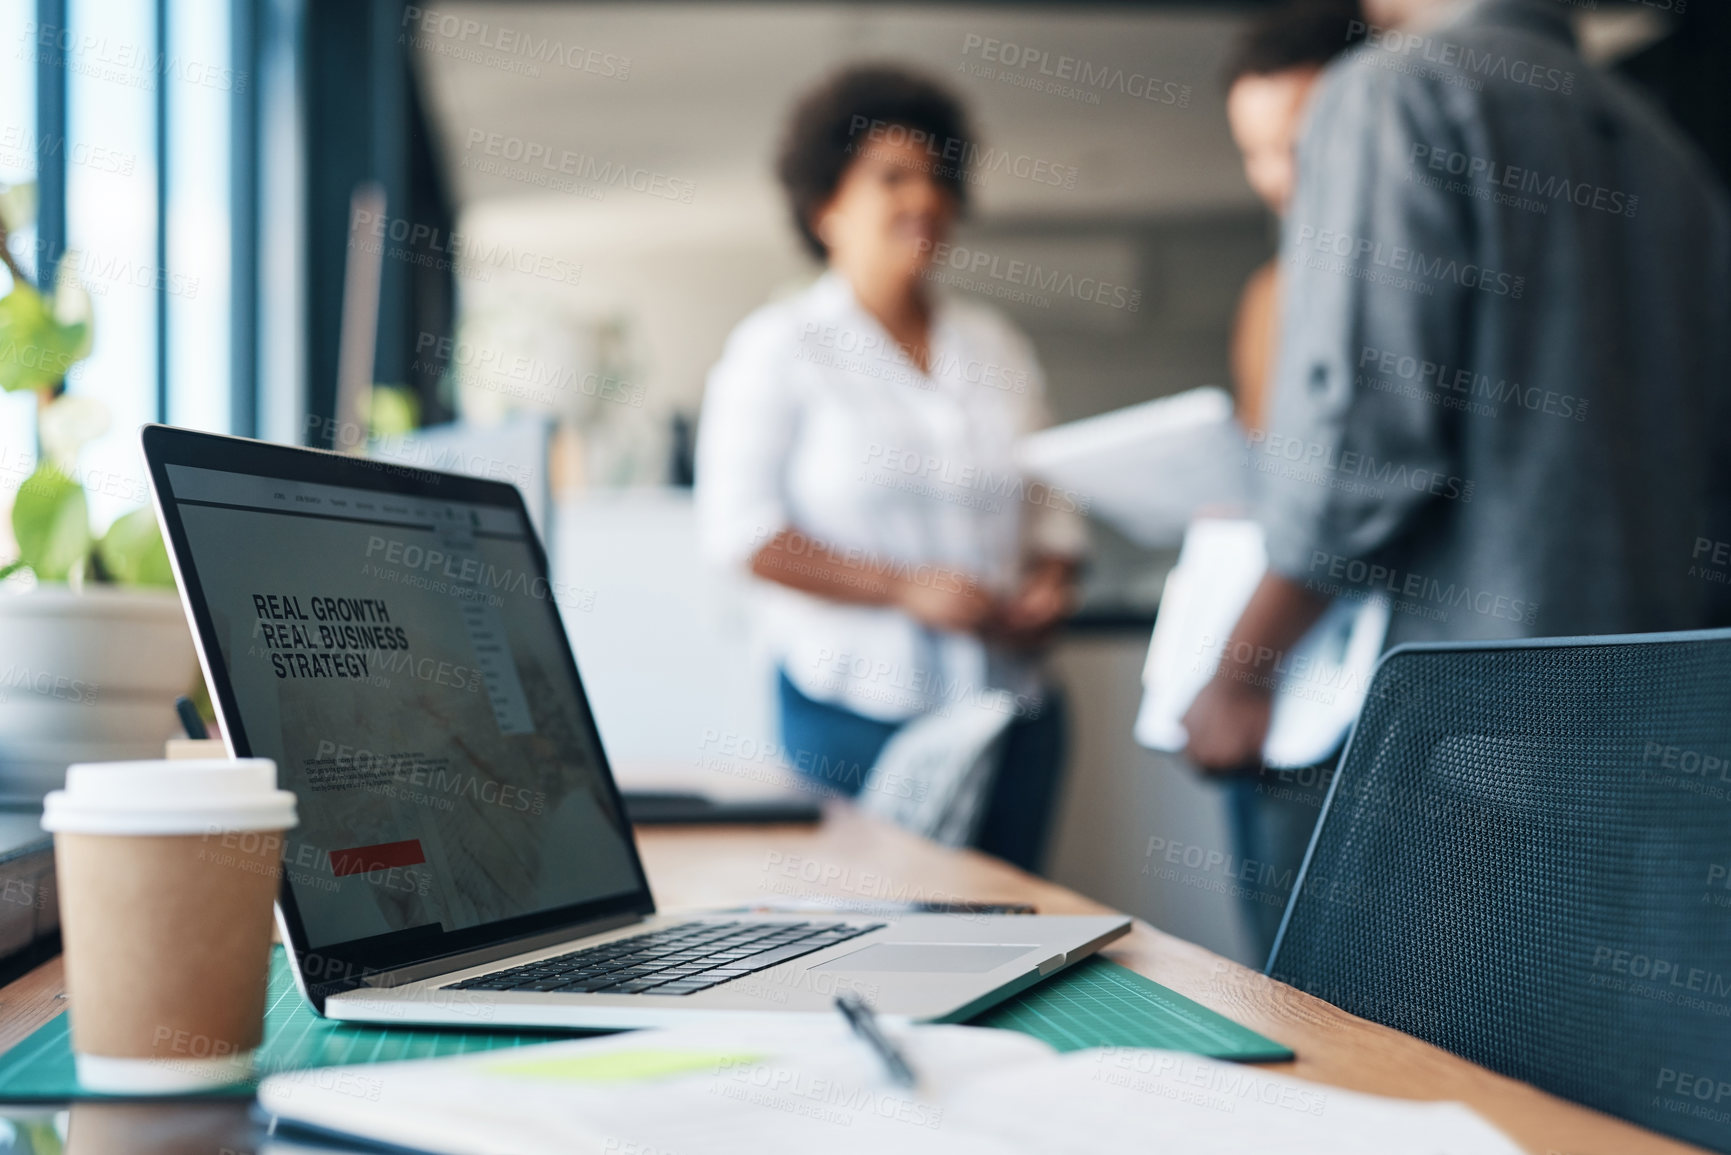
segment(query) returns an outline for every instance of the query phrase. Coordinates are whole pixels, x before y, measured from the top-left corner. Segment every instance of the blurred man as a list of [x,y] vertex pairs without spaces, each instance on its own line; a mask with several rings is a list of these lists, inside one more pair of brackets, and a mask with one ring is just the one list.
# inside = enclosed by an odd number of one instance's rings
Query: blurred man
[[[1226,108],[1232,137],[1242,153],[1247,181],[1273,213],[1286,215],[1296,172],[1295,150],[1304,112],[1323,67],[1361,35],[1356,4],[1349,0],[1304,0],[1275,10],[1252,23],[1238,41],[1224,71],[1227,93]],[[1251,431],[1263,430],[1279,319],[1278,259],[1270,259],[1250,276],[1241,295],[1231,340],[1231,365],[1241,422]]]
[[[1707,623],[1713,580],[1700,557],[1724,498],[1727,385],[1731,370],[1731,229],[1724,200],[1706,166],[1665,120],[1624,86],[1583,63],[1561,6],[1541,0],[1375,0],[1366,5],[1368,44],[1330,67],[1314,95],[1281,251],[1288,292],[1265,449],[1274,463],[1259,505],[1271,565],[1237,625],[1219,670],[1186,715],[1191,758],[1212,773],[1256,771],[1285,654],[1335,597],[1386,596],[1393,606],[1388,642],[1591,634],[1690,628]],[[1303,842],[1268,852],[1277,873],[1296,866]]]

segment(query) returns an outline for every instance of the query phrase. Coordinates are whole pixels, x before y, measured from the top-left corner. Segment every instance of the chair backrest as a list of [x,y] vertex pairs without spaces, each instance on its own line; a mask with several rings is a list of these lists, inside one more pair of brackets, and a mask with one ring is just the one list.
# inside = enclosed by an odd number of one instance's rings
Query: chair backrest
[[1387,1025],[1566,1098],[1720,1151],[1731,1151],[1731,630],[1605,638],[1399,647],[1383,659],[1342,759],[1269,962],[1268,973],[1362,1017]]
[[860,793],[860,808],[943,845],[960,846],[970,844],[985,816],[987,798],[997,775],[1005,737],[1016,714],[1013,694],[998,688],[965,710],[929,712],[901,727],[882,748]]

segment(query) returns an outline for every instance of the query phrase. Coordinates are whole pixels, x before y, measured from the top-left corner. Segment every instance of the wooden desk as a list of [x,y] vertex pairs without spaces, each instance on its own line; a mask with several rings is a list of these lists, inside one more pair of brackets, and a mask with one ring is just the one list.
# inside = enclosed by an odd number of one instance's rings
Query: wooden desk
[[[1630,1155],[1701,1152],[1696,1148],[1576,1105],[1496,1074],[1395,1031],[1365,1022],[1283,984],[1138,922],[1132,934],[1106,951],[1109,957],[1294,1049],[1298,1059],[1268,1068],[1348,1089],[1421,1099],[1453,1099],[1471,1105],[1535,1155]],[[838,905],[907,898],[1031,901],[1044,913],[1098,913],[1106,909],[1063,888],[981,855],[942,849],[835,804],[820,827],[698,828],[644,828],[638,836],[659,906],[669,910],[733,905],[761,895],[834,898]],[[60,962],[56,959],[0,990],[0,1050],[10,1047],[64,1008]],[[167,1105],[125,1109],[134,1128],[141,1112],[174,1110]]]

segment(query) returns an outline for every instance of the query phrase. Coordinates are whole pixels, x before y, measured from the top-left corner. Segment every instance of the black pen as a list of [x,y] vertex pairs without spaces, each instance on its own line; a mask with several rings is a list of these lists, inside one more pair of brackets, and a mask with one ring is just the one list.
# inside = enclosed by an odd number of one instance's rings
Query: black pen
[[181,696],[176,699],[175,708],[188,738],[196,740],[205,740],[209,737],[207,729],[195,706],[187,696]]
[[902,1051],[884,1035],[872,1008],[855,994],[846,993],[836,996],[835,1003],[855,1033],[868,1043],[880,1058],[894,1081],[903,1086],[912,1087],[917,1085],[917,1077]]

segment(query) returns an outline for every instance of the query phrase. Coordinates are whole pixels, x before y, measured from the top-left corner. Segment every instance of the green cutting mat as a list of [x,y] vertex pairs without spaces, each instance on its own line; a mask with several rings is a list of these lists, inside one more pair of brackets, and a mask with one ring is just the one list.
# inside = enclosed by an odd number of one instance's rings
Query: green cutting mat
[[1140,1047],[1179,1051],[1220,1059],[1248,1062],[1292,1060],[1293,1051],[1163,986],[1111,961],[1095,956],[970,1020],[969,1025],[1014,1030],[1033,1036],[1064,1052],[1104,1046]]
[[[1066,1052],[1097,1046],[1130,1046],[1168,1049],[1239,1061],[1272,1061],[1292,1058],[1292,1051],[1114,963],[1094,957],[975,1017],[973,1025],[1021,1031]],[[273,956],[264,1043],[258,1057],[259,1070],[271,1073],[318,1067],[449,1056],[571,1037],[570,1033],[552,1034],[363,1027],[336,1023],[315,1017],[296,990],[281,948]],[[80,1088],[75,1076],[67,1015],[61,1014],[0,1057],[0,1102],[19,1103],[104,1097]],[[219,1098],[251,1095],[250,1085],[206,1093]]]

